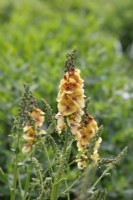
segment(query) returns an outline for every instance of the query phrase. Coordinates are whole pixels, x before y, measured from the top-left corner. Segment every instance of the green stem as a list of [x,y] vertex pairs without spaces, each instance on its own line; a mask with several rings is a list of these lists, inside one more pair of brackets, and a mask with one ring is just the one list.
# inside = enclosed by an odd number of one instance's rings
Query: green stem
[[[65,180],[66,191],[67,190],[68,190],[68,187],[67,180]],[[67,199],[70,200],[70,196],[69,191],[67,193]]]
[[22,194],[22,187],[20,178],[19,173],[19,169],[18,171],[18,181],[19,189],[21,198],[21,200],[23,195]]
[[19,156],[18,158],[18,153],[16,153],[15,159],[14,163],[15,163],[14,167],[14,171],[13,175],[14,177],[13,184],[11,192],[11,200],[15,200],[16,184],[17,184],[18,172],[18,162]]
[[65,193],[69,191],[70,191],[70,190],[78,181],[81,177],[80,175],[67,189],[68,190],[66,190],[62,193]]
[[[58,191],[59,187],[59,181],[60,183],[59,178],[62,178],[60,177],[59,177],[60,169],[58,169],[57,173],[54,179],[54,184],[53,182],[52,190],[50,198],[50,200],[57,200]],[[64,143],[63,153],[62,157],[64,157],[64,155],[65,155],[68,143],[68,130],[66,130],[65,145]]]
[[113,167],[111,163],[107,168],[97,180],[93,185],[90,190],[93,189],[94,189],[94,188],[105,175],[106,177],[106,175],[112,168]]
[[15,200],[16,192],[16,188],[18,176],[18,167],[19,155],[19,151],[18,153],[19,149],[19,142],[20,132],[17,132],[17,136],[16,147],[15,155],[14,164],[14,170],[13,175],[14,179],[13,180],[13,184],[11,190],[11,200]]
[[57,196],[59,185],[58,183],[54,183],[52,189],[52,191],[51,195],[50,200],[57,200]]
[[66,152],[66,151],[68,143],[68,129],[66,130],[65,141],[63,151],[63,156]]
[[44,143],[42,142],[43,147],[47,157],[50,168],[51,172],[53,173],[52,165],[50,160],[49,155]]
[[27,193],[29,189],[30,178],[31,174],[31,170],[32,164],[30,164],[28,168],[28,172],[25,184],[24,192],[25,190],[23,200],[25,200],[27,196]]

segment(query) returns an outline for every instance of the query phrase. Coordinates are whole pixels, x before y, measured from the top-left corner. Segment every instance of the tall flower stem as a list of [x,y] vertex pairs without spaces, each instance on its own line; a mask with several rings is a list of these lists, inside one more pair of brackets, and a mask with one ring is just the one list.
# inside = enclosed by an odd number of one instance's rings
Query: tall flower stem
[[21,198],[22,198],[23,194],[22,196],[22,187],[20,177],[19,172],[19,168],[18,171],[18,180],[19,190]]
[[81,177],[80,175],[72,184],[73,185],[71,185],[67,188],[68,189],[63,192],[64,193],[65,193],[71,190],[72,187],[78,182]]
[[18,161],[19,157],[17,152],[15,157],[14,164],[14,170],[13,174],[14,178],[13,181],[13,185],[11,189],[11,200],[15,200],[16,187],[18,175]]
[[28,168],[28,172],[25,184],[24,192],[25,191],[23,199],[24,200],[26,199],[28,190],[29,190],[29,185],[30,181],[31,171],[32,164],[31,162]]
[[67,190],[68,190],[67,195],[67,199],[70,200],[70,196],[68,188],[67,180],[65,180],[66,191]]
[[105,170],[102,174],[93,185],[89,190],[90,190],[90,191],[94,189],[95,187],[103,177],[107,175],[107,174],[113,167],[113,165],[111,163]]
[[[54,180],[53,184],[52,189],[50,200],[57,200],[57,196],[59,187],[59,181],[60,183],[59,179],[62,177],[59,176],[60,172],[60,168],[59,168],[55,177]],[[68,144],[68,130],[66,130],[66,134],[64,148],[63,149],[62,158],[64,158],[64,156],[66,153],[67,146]],[[61,161],[60,161],[61,163],[63,162]],[[68,195],[69,197],[69,194]]]
[[[64,155],[66,153],[66,149],[68,144],[68,128],[66,131],[66,135],[64,147],[63,151]],[[67,195],[67,199],[70,200],[70,195],[68,190]],[[67,180],[65,180],[66,191],[68,188]]]
[[47,149],[45,146],[44,142],[42,142],[43,147],[47,157],[50,169],[53,174],[53,170],[51,162],[49,156]]
[[15,153],[14,164],[13,179],[13,184],[11,190],[11,200],[15,200],[16,192],[16,188],[18,176],[18,168],[19,154],[19,143],[20,139],[21,129],[19,126],[19,120],[18,122],[16,118],[14,129],[15,130],[16,130],[17,139],[15,149]]

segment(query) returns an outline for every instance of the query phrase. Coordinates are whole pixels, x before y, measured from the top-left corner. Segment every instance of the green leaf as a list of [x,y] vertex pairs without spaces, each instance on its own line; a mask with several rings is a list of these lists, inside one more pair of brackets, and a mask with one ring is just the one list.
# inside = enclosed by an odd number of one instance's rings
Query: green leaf
[[8,175],[3,172],[2,168],[0,168],[0,181],[4,182],[5,184],[9,184],[8,179]]

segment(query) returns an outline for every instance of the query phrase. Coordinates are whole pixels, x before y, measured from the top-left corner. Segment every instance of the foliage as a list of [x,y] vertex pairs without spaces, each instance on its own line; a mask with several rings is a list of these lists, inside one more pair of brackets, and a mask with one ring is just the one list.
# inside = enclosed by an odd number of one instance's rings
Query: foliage
[[[47,199],[54,200],[59,199],[59,197],[65,197],[70,200],[71,191],[72,189],[82,177],[86,178],[84,168],[91,168],[92,165],[102,167],[106,166],[102,174],[95,182],[92,186],[86,188],[86,192],[85,199],[82,195],[82,190],[79,191],[81,192],[74,195],[78,198],[79,194],[82,200],[89,198],[94,200],[98,199],[101,200],[105,199],[107,192],[95,190],[96,186],[103,177],[108,175],[108,172],[122,163],[127,153],[127,147],[115,158],[110,161],[107,158],[99,159],[98,149],[101,142],[98,144],[101,135],[102,129],[100,126],[99,129],[93,117],[87,114],[88,98],[85,105],[85,112],[79,113],[80,100],[79,102],[78,99],[72,101],[70,106],[67,101],[66,112],[60,112],[59,104],[66,99],[58,100],[60,97],[66,98],[66,95],[71,95],[71,91],[75,96],[78,89],[79,92],[79,87],[83,86],[83,81],[75,68],[73,68],[64,74],[64,78],[65,84],[62,80],[60,87],[64,88],[64,93],[58,93],[58,98],[57,97],[59,111],[66,120],[64,126],[58,131],[58,124],[60,124],[59,118],[57,118],[57,127],[56,124],[56,117],[52,114],[52,110],[49,105],[45,100],[42,100],[46,113],[39,109],[37,103],[36,99],[32,94],[28,85],[24,83],[24,88],[25,90],[18,111],[18,116],[15,118],[12,130],[12,151],[15,153],[9,153],[12,159],[12,166],[11,177],[0,170],[0,180],[4,182],[10,191],[11,200],[20,199],[24,200],[33,198],[39,200]],[[70,166],[76,162],[78,167],[81,172],[78,172],[77,178],[72,180],[68,176],[74,168]],[[76,146],[72,145],[74,141],[78,143],[81,142],[82,148],[77,145],[78,149],[77,155],[75,155],[75,159],[71,162],[72,149]],[[44,122],[44,113],[48,118],[49,124],[45,131],[41,128]],[[48,166],[46,167],[40,157],[45,153],[46,157],[45,162],[48,162]],[[76,85],[78,88],[71,87],[71,80],[73,85],[74,80],[80,81]],[[59,138],[60,144],[54,140],[55,133],[58,133]],[[76,133],[72,131],[73,125],[78,127]],[[85,134],[89,137],[86,144],[84,139]],[[63,87],[66,83],[69,88],[69,92]],[[68,104],[72,110],[72,113],[68,115],[71,111],[67,109]],[[85,127],[88,127],[87,132],[82,133],[81,130],[86,130]],[[23,137],[27,142],[23,147]],[[76,137],[77,132],[81,133],[79,138]],[[76,104],[78,110],[73,110]],[[76,117],[81,114],[80,120]],[[69,62],[69,66],[74,63]],[[50,125],[54,126],[52,130]],[[77,102],[75,103],[72,106],[72,102]],[[65,78],[69,75],[69,79]],[[83,185],[85,181],[81,181]],[[80,96],[76,97],[80,99]],[[82,99],[83,103],[84,99]]]

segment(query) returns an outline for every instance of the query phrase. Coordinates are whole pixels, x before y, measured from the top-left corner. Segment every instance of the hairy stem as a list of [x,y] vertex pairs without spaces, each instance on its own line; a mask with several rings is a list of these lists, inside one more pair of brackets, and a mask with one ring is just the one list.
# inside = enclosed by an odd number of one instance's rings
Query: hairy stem
[[15,200],[16,192],[16,188],[18,176],[18,168],[19,154],[19,145],[20,137],[20,133],[18,130],[17,135],[16,148],[14,162],[14,167],[13,176],[14,180],[13,178],[13,184],[11,190],[11,200]]
[[17,152],[15,158],[14,164],[15,162],[14,167],[14,171],[13,175],[14,177],[13,184],[11,192],[11,200],[15,200],[16,187],[18,175],[18,159],[19,157]]
[[67,190],[68,190],[67,195],[67,199],[70,200],[70,196],[68,188],[67,180],[65,180],[66,191]]
[[62,193],[65,193],[69,191],[70,191],[71,188],[78,182],[81,177],[80,175],[67,189],[68,190],[66,190]]
[[[57,172],[57,173],[54,179],[54,183],[53,183],[51,195],[50,200],[57,200],[58,191],[59,187],[59,181],[60,183],[59,179],[63,177],[59,176],[60,170],[59,168]],[[62,158],[63,158],[66,152],[67,147],[68,143],[68,130],[66,130],[65,144],[64,145]]]
[[18,182],[20,194],[21,198],[22,198],[23,194],[22,196],[22,187],[20,178],[19,171],[18,169]]
[[52,165],[50,160],[49,155],[44,143],[42,142],[43,147],[47,157],[50,169],[53,174],[53,170]]
[[27,193],[29,189],[30,179],[31,174],[31,170],[32,164],[30,164],[28,168],[28,172],[25,184],[24,192],[25,190],[23,200],[26,200],[27,196]]
[[93,185],[91,188],[91,189],[88,189],[91,190],[92,188],[93,191],[93,189],[99,182],[104,176],[106,176],[107,173],[112,169],[113,165],[111,163],[105,170],[102,174]]

